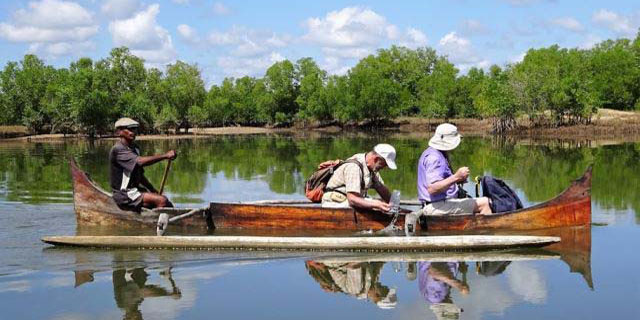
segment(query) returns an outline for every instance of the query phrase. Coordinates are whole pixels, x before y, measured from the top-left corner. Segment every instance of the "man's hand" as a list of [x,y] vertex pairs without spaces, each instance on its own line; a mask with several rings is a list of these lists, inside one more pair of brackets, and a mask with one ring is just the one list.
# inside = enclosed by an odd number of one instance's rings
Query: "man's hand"
[[458,169],[454,175],[456,178],[457,182],[465,182],[468,178],[470,174],[470,171],[468,167],[462,167]]
[[382,201],[376,200],[376,202],[374,204],[373,209],[378,211],[385,212],[389,212],[391,209],[391,205],[387,203]]
[[165,158],[169,160],[173,160],[176,159],[177,155],[177,152],[174,150],[170,150],[165,154]]

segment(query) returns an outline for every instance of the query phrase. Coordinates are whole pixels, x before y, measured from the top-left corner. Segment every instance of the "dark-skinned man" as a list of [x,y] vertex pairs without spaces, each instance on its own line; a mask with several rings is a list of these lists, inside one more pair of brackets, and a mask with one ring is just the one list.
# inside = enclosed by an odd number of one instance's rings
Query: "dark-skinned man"
[[140,124],[131,118],[121,118],[115,123],[116,133],[120,140],[112,147],[109,155],[110,167],[110,182],[113,194],[113,199],[119,207],[125,210],[140,211],[142,207],[148,208],[165,207],[173,207],[172,203],[165,196],[161,195],[157,191],[144,175],[144,167],[154,164],[163,160],[172,160],[176,158],[177,154],[175,150],[171,150],[164,154],[148,156],[140,156],[140,152],[135,142],[136,135]]
[[[335,208],[348,207],[373,210],[387,213],[391,208],[389,202],[391,195],[389,189],[385,186],[383,181],[378,172],[385,168],[396,169],[395,158],[396,160],[396,152],[393,146],[386,144],[378,144],[370,152],[353,155],[348,161],[356,160],[353,162],[348,162],[338,167],[328,182],[322,200],[322,207]],[[368,188],[374,188],[382,198],[383,201],[372,199],[366,197]]]

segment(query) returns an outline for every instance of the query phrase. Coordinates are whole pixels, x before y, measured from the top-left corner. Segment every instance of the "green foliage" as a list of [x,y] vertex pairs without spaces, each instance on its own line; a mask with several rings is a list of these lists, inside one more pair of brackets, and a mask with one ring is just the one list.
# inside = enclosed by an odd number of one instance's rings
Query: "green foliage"
[[19,100],[24,106],[22,118],[22,123],[35,133],[40,133],[44,132],[44,128],[49,120],[42,104],[42,100],[45,94],[48,82],[52,80],[54,72],[54,68],[45,66],[43,61],[34,55],[28,54],[24,58],[20,63],[20,70],[16,75],[16,85],[19,89],[18,93]]
[[436,60],[432,73],[422,78],[419,84],[419,106],[421,114],[429,118],[438,117],[450,118],[455,116],[455,100],[457,88],[456,79],[458,71],[446,58],[441,57]]
[[288,60],[284,60],[273,64],[266,72],[264,79],[265,83],[266,93],[269,97],[264,100],[262,104],[259,104],[261,111],[266,117],[267,121],[274,124],[281,124],[288,123],[298,111],[299,107],[296,101],[298,94],[299,87],[296,81],[295,66]]
[[21,122],[23,113],[24,105],[21,100],[19,92],[20,88],[16,82],[17,75],[19,71],[18,63],[14,62],[8,62],[0,75],[0,123],[5,124],[17,124]]
[[401,106],[399,102],[402,90],[401,85],[385,75],[384,71],[377,67],[378,63],[376,56],[370,56],[360,61],[349,73],[350,84],[349,88],[353,98],[353,105],[354,109],[350,113],[350,119],[357,121],[365,120],[369,122],[376,123],[386,120],[395,118],[400,112]]
[[510,129],[514,126],[517,109],[514,101],[515,97],[508,82],[508,72],[502,71],[499,67],[494,65],[491,68],[489,76],[484,79],[474,103],[480,114],[486,117],[490,117],[494,119],[493,126],[494,131],[499,133]]
[[362,59],[344,75],[330,75],[311,58],[300,58],[295,64],[288,60],[277,62],[268,68],[263,78],[248,77],[228,78],[206,90],[198,67],[181,61],[168,65],[165,71],[145,68],[144,60],[135,56],[125,47],[114,48],[106,58],[95,61],[84,57],[74,62],[67,68],[55,69],[34,55],[25,55],[20,62],[7,62],[0,74],[0,125],[26,124],[31,132],[81,132],[93,136],[113,132],[112,123],[121,116],[128,116],[138,120],[145,132],[187,129],[192,126],[263,125],[289,126],[295,122],[350,125],[357,124],[381,125],[399,116],[416,115],[432,118],[489,117],[494,119],[494,128],[498,133],[513,128],[517,115],[527,115],[534,125],[563,125],[590,122],[592,115],[601,107],[623,110],[640,110],[640,32],[635,39],[607,40],[588,50],[561,48],[557,45],[529,50],[522,61],[502,68],[495,66],[489,71],[473,68],[463,74],[444,56],[440,56],[431,48],[412,49],[396,46],[380,50]]
[[593,86],[598,99],[602,101],[602,107],[620,110],[628,110],[633,109],[634,105],[640,96],[640,60],[638,38],[633,43],[627,39],[608,40],[601,43],[591,50],[590,55],[590,59],[587,60],[593,73]]
[[297,116],[302,119],[314,119],[325,122],[333,120],[333,104],[328,104],[324,97],[324,86],[327,79],[326,71],[320,69],[312,58],[302,58],[296,62],[296,77],[299,84],[299,93],[295,101],[299,105],[300,109]]
[[107,63],[103,60],[93,64],[92,59],[84,58],[72,64],[70,68],[72,103],[76,121],[81,131],[93,136],[105,132],[109,131],[114,115],[112,108],[112,102],[109,89],[109,72]]
[[173,109],[172,113],[175,115],[175,120],[177,125],[177,129],[183,128],[188,129],[190,125],[188,120],[189,110],[194,107],[202,108],[206,92],[202,78],[201,80],[200,72],[196,65],[191,65],[177,60],[176,64],[168,65],[166,77],[164,80],[164,89],[169,107]]

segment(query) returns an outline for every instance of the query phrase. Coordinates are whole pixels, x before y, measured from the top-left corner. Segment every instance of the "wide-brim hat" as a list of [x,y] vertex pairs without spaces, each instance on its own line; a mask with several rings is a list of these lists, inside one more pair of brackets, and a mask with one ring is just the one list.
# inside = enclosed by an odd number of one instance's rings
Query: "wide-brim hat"
[[124,117],[119,119],[115,122],[115,129],[126,128],[135,128],[139,127],[139,123],[131,118]]
[[448,123],[445,123],[438,126],[433,136],[429,141],[429,146],[442,151],[449,151],[455,149],[460,143],[462,135],[459,134],[456,126]]

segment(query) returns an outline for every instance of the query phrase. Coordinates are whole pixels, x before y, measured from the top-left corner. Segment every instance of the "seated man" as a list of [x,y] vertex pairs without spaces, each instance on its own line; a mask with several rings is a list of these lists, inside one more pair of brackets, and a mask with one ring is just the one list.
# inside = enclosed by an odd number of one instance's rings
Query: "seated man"
[[115,123],[116,133],[120,138],[112,148],[109,155],[110,167],[110,182],[114,200],[119,207],[126,210],[140,211],[141,208],[172,207],[172,203],[165,196],[158,194],[158,192],[144,175],[144,171],[143,167],[148,166],[163,160],[175,159],[177,156],[176,150],[171,150],[164,154],[144,157],[141,156],[138,148],[134,142],[139,125],[135,120],[128,118],[121,118]]
[[[322,206],[338,208],[341,207],[349,207],[387,212],[391,209],[389,202],[391,195],[389,189],[385,186],[383,181],[378,172],[387,166],[394,171],[396,168],[395,160],[396,152],[392,145],[386,144],[377,144],[373,150],[365,153],[356,154],[348,159],[356,162],[348,162],[339,166],[329,180],[322,198]],[[384,201],[365,198],[369,188],[374,188]]]
[[487,215],[492,213],[489,203],[489,199],[485,197],[475,198],[457,198],[459,188],[457,184],[467,180],[470,172],[468,167],[461,167],[454,174],[449,163],[449,157],[448,152],[454,149],[459,145],[461,138],[455,126],[451,124],[445,123],[437,127],[434,135],[429,142],[429,146],[422,154],[418,162],[418,178],[417,182],[418,196],[423,205],[422,214],[431,215],[438,215],[475,213]]

